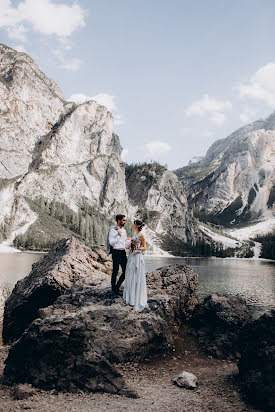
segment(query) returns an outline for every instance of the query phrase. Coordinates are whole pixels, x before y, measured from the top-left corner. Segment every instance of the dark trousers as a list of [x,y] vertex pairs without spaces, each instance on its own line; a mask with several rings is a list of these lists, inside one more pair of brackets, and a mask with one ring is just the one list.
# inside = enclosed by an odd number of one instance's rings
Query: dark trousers
[[[113,268],[111,282],[112,289],[119,288],[125,278],[125,273],[127,261],[126,251],[124,250],[117,250],[113,249],[112,254],[113,264]],[[122,269],[122,273],[116,285],[116,279],[119,269],[120,265]]]

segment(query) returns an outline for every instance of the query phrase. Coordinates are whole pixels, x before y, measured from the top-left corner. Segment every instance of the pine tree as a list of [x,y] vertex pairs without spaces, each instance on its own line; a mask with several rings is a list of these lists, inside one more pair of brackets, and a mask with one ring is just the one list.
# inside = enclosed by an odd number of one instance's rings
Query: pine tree
[[80,229],[80,220],[79,213],[75,213],[77,214],[74,214],[74,222],[73,227],[75,232],[78,233],[79,233]]
[[56,209],[56,202],[54,198],[51,204],[51,208],[50,215],[54,217],[55,217]]
[[84,238],[85,234],[86,224],[85,220],[83,216],[81,216],[80,219],[79,231],[80,235]]
[[47,198],[46,200],[45,207],[45,209],[44,209],[46,213],[50,214],[50,202]]
[[90,242],[90,232],[91,220],[89,215],[87,213],[86,215],[86,219],[85,217],[86,222],[85,235],[85,240],[88,245]]
[[42,211],[43,211],[45,207],[45,203],[43,197],[41,197],[40,200],[40,207]]

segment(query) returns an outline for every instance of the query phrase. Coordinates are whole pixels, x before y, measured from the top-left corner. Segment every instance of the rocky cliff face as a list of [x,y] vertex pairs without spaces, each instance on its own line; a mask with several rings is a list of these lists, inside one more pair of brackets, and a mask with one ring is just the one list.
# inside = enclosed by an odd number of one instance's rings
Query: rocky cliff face
[[[79,105],[65,101],[59,88],[42,73],[30,57],[0,44],[0,111],[1,121],[0,144],[0,214],[2,239],[10,243],[21,233],[26,233],[41,216],[40,211],[46,210],[53,220],[57,218],[55,204],[64,211],[58,217],[64,219],[63,224],[72,224],[73,219],[82,219],[83,237],[88,223],[87,208],[91,204],[96,207],[100,214],[111,214],[111,219],[117,211],[129,212],[127,208],[129,204],[125,181],[124,166],[120,158],[121,148],[118,137],[113,133],[113,118],[106,108],[92,101]],[[86,209],[80,217],[76,217],[81,206]],[[80,226],[82,222],[78,221],[74,226]],[[50,224],[44,224],[45,228]]]
[[175,171],[188,193],[188,200],[198,217],[210,219],[215,223],[226,225],[232,225],[242,222],[250,222],[260,219],[265,219],[274,216],[275,206],[275,112],[265,120],[260,120],[239,129],[226,138],[218,140],[212,144],[203,159],[191,165]]
[[136,170],[127,180],[126,188],[125,166],[120,157],[121,149],[119,139],[113,132],[113,118],[106,108],[92,101],[78,105],[71,102],[66,102],[58,86],[44,75],[30,57],[0,44],[0,116],[1,120],[0,137],[0,240],[5,244],[37,249],[46,249],[62,238],[74,235],[86,240],[87,245],[105,243],[107,229],[116,213],[126,213],[130,219],[139,214],[138,208],[149,213],[149,243],[159,235],[168,232],[184,241],[193,241],[196,235],[196,225],[189,210],[184,193],[175,175],[168,171],[157,171],[153,166],[151,171]]
[[144,221],[149,222],[152,227],[159,235],[172,234],[176,237],[184,242],[193,243],[201,236],[191,210],[188,205],[186,195],[176,175],[162,166],[156,163],[146,164],[135,166],[131,165],[126,168],[126,181],[129,197],[133,205],[138,208],[138,212]]

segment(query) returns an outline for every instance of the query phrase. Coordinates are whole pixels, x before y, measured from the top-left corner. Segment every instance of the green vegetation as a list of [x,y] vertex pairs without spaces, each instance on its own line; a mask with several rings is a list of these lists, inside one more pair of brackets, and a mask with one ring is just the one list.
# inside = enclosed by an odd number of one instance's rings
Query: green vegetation
[[260,257],[264,258],[271,259],[275,260],[275,230],[273,230],[273,231],[265,235],[258,236],[253,239],[256,241],[262,243],[262,248],[261,252]]
[[130,164],[130,165],[125,163],[125,168],[126,178],[133,174],[132,173],[137,171],[138,169],[143,171],[146,175],[146,170],[149,177],[150,176],[152,175],[152,171],[159,173],[163,172],[167,170],[167,165],[162,165],[159,163],[155,161],[151,161],[150,162],[134,163]]
[[249,192],[248,199],[248,205],[251,205],[253,202],[256,196],[256,192],[254,188],[251,188]]
[[203,240],[198,240],[194,245],[188,244],[177,238],[173,237],[169,235],[163,235],[162,238],[162,248],[172,253],[177,256],[208,256],[225,257],[229,257],[234,256],[235,250],[234,248],[228,248],[224,249],[222,244],[212,243],[207,242]]
[[38,214],[38,218],[34,224],[22,235],[18,235],[15,239],[14,243],[15,247],[23,249],[40,250],[49,250],[56,242],[65,237],[74,236],[82,240],[89,246],[101,244],[105,244],[109,227],[115,222],[109,220],[107,216],[101,212],[98,208],[89,204],[83,199],[80,207],[78,213],[75,212],[63,203],[57,202],[55,200],[51,201],[42,197],[33,200],[29,198],[25,197],[31,208],[34,212]]
[[7,239],[10,235],[11,231],[12,220],[10,219],[5,218],[0,224],[0,242],[2,242]]
[[195,182],[199,182],[213,172],[217,167],[218,166],[214,164],[210,164],[202,166],[193,165],[185,166],[176,170],[172,171],[178,176],[179,179],[190,179]]
[[270,191],[269,198],[267,202],[267,204],[268,208],[272,208],[275,203],[275,185],[273,185]]

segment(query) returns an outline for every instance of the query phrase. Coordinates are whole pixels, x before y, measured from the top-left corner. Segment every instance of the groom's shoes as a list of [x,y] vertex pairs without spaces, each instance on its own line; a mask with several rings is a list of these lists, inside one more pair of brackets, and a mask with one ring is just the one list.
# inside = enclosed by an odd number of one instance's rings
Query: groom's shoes
[[112,291],[114,295],[121,296],[122,296],[122,292],[120,292],[119,288],[117,286],[113,286],[115,287],[112,287]]

